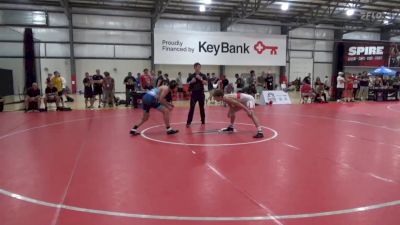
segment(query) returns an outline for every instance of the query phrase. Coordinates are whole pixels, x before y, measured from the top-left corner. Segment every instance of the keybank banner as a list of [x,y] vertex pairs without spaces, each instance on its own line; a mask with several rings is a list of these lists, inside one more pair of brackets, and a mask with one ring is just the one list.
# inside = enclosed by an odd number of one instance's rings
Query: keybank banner
[[155,64],[181,64],[192,65],[196,62],[209,65],[243,65],[282,66],[286,66],[286,36],[282,35],[242,34],[244,33],[220,32],[189,32],[162,30],[156,30],[154,36],[154,57]]

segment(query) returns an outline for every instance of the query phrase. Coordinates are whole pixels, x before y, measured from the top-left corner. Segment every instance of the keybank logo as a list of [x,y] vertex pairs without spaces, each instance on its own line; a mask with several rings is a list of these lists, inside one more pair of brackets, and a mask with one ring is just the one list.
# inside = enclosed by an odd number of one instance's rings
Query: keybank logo
[[[234,45],[227,42],[222,42],[219,44],[210,44],[206,41],[199,41],[199,53],[205,52],[206,53],[211,53],[215,56],[216,56],[221,53],[245,54],[250,54],[250,47],[251,46],[246,43],[244,43],[240,45]],[[254,46],[254,50],[259,54],[263,54],[264,51],[269,50],[270,55],[277,55],[278,47],[279,46],[269,46],[265,45],[262,41],[258,41]]]
[[234,45],[230,44],[227,42],[222,42],[219,44],[210,44],[209,45],[207,41],[201,42],[203,41],[199,41],[199,52],[213,53],[216,57],[219,53],[227,53],[246,54],[250,54],[249,50],[250,46],[245,43],[241,45]]
[[264,54],[262,53],[266,50],[270,50],[270,55],[277,55],[278,46],[269,46],[265,45],[262,41],[258,41],[254,46],[255,51],[259,54]]

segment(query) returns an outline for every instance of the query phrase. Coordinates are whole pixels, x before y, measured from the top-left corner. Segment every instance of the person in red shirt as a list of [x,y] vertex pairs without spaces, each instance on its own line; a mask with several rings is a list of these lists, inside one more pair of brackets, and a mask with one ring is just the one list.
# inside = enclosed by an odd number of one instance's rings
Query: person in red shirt
[[354,101],[353,90],[353,85],[355,78],[352,74],[347,74],[346,76],[345,89],[344,98],[345,102],[349,102]]
[[144,73],[142,74],[140,78],[143,91],[144,90],[151,90],[153,87],[152,83],[152,79],[150,75],[149,76],[149,71],[146,67],[146,69],[144,69]]

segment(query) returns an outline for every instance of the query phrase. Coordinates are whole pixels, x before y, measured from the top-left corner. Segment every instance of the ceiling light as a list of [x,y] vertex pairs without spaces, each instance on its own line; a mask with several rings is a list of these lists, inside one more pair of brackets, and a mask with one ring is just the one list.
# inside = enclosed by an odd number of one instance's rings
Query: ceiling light
[[212,0],[203,0],[203,3],[206,4],[211,4],[212,2]]
[[354,15],[354,11],[355,13],[354,9],[347,9],[346,14],[347,16],[351,16]]
[[289,3],[285,2],[287,3],[281,3],[281,10],[285,11],[289,9]]
[[201,12],[205,12],[206,10],[206,9],[205,5],[200,5],[199,8],[200,13]]

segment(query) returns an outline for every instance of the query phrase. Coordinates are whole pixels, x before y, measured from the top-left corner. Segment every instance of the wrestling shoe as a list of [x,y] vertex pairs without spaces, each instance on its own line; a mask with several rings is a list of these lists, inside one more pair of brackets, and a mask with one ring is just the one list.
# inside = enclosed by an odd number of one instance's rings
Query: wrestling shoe
[[263,138],[264,136],[262,132],[257,132],[257,134],[252,137],[254,138]]
[[169,135],[175,134],[179,132],[179,130],[169,129],[167,131],[168,136]]
[[221,129],[221,132],[226,132],[231,133],[235,131],[235,129],[231,126],[229,126],[229,127]]
[[130,132],[130,134],[134,136],[139,135],[140,135],[140,132],[137,131],[137,129],[131,129]]

